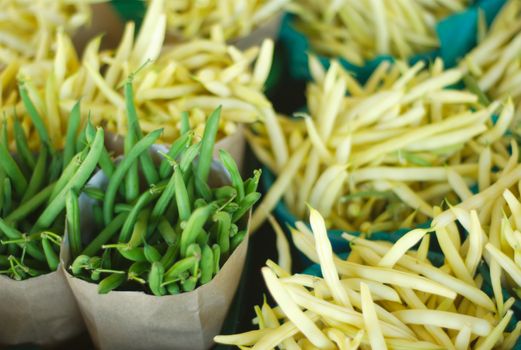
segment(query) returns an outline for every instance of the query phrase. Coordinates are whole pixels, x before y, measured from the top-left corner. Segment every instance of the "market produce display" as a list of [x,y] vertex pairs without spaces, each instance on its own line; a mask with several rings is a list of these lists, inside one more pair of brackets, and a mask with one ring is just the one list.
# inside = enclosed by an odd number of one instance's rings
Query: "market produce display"
[[161,161],[154,162],[149,152],[162,131],[158,129],[144,136],[139,124],[137,111],[134,105],[132,82],[127,80],[124,86],[127,110],[127,121],[131,128],[125,139],[125,153],[117,165],[101,166],[108,183],[104,189],[91,182],[83,192],[96,201],[92,210],[93,221],[88,229],[95,234],[88,240],[81,230],[79,206],[74,201],[67,206],[68,235],[74,260],[69,268],[73,275],[99,284],[98,292],[104,294],[118,288],[125,290],[143,290],[158,296],[190,291],[211,281],[229,256],[248,234],[246,225],[247,215],[250,209],[261,196],[256,190],[260,175],[258,170],[251,179],[243,181],[233,158],[225,150],[220,150],[219,158],[225,170],[221,170],[221,177],[230,176],[230,184],[216,183],[213,189],[210,184],[218,179],[219,171],[214,170],[211,177],[213,150],[220,120],[221,108],[215,110],[209,117],[200,142],[191,129],[188,114],[183,114],[183,134],[172,145]]
[[54,37],[58,31],[64,31],[71,34],[80,27],[88,23],[91,17],[90,4],[96,0],[49,0],[37,1],[15,0],[1,0],[0,5],[2,12],[0,19],[0,68],[10,64],[19,64],[19,59],[28,58],[38,60],[49,58],[49,53],[53,45]]
[[[0,224],[0,273],[16,280],[20,280],[38,276],[56,270],[59,263],[58,256],[64,231],[66,202],[77,200],[77,194],[92,174],[104,149],[104,129],[95,130],[92,126],[88,130],[79,127],[80,115],[80,103],[76,104],[70,114],[70,123],[66,135],[72,141],[62,150],[55,149],[51,144],[48,131],[28,94],[25,84],[21,81],[19,88],[24,107],[30,116],[33,126],[36,131],[39,144],[37,155],[29,149],[26,132],[24,131],[16,114],[11,115],[14,127],[14,138],[9,137],[6,132],[5,121],[0,142],[0,205],[1,209]],[[15,144],[15,152],[9,152],[9,144]],[[86,137],[75,142],[78,134],[82,134]]]
[[482,29],[481,42],[472,51],[467,54],[460,64],[462,71],[466,72],[477,81],[478,87],[492,99],[511,97],[516,105],[518,118],[521,105],[521,90],[520,86],[521,78],[521,5],[520,1],[510,0],[505,5],[490,27]]
[[235,39],[247,36],[255,29],[269,21],[280,13],[291,0],[242,0],[238,1],[230,0],[209,0],[201,2],[196,2],[188,0],[180,1],[165,1],[165,12],[167,16],[167,21],[168,27],[167,32],[175,38],[183,41],[196,38],[207,37],[217,34],[226,40]]
[[450,14],[464,10],[470,1],[466,0],[446,1],[394,1],[374,0],[361,2],[342,0],[338,1],[332,0],[325,1],[315,0],[295,0],[288,6],[289,12],[296,16],[295,27],[307,36],[313,49],[318,53],[331,57],[341,57],[356,65],[363,65],[366,60],[370,60],[379,55],[391,55],[405,60],[411,55],[436,49],[439,45],[435,30],[435,26],[438,21]]
[[[266,303],[256,309],[257,316],[253,321],[260,329],[241,334],[216,336],[216,342],[241,346],[251,346],[255,349],[269,349],[279,346],[289,349],[309,348],[332,349],[493,349],[512,349],[521,333],[521,322],[516,323],[514,328],[507,332],[507,327],[513,318],[511,307],[515,300],[510,297],[499,309],[490,297],[479,289],[484,279],[479,275],[475,276],[479,262],[483,257],[482,240],[483,230],[475,211],[463,211],[457,222],[467,228],[467,241],[460,242],[456,222],[445,228],[419,229],[410,231],[394,244],[383,241],[372,241],[347,234],[343,235],[351,244],[351,251],[346,261],[333,254],[326,232],[325,222],[317,211],[311,208],[310,221],[312,231],[301,221],[292,232],[293,241],[310,259],[319,264],[322,278],[304,274],[292,274],[270,261],[262,270],[262,275],[277,306],[272,308]],[[444,255],[434,256],[428,253],[430,231],[448,248]],[[417,242],[421,242],[417,251],[411,249]]]
[[[450,88],[461,80],[463,74],[457,69],[443,70],[443,64],[438,59],[429,70],[421,62],[411,67],[399,62],[393,65],[384,61],[364,85],[360,85],[335,61],[326,73],[316,59],[310,57],[310,66],[315,80],[307,85],[307,111],[291,119],[283,117],[267,119],[264,124],[254,127],[248,138],[257,157],[278,177],[255,214],[252,227],[257,227],[281,197],[297,219],[303,217],[308,203],[319,210],[326,219],[328,227],[365,232],[388,231],[423,223],[433,216],[432,206],[447,198],[452,204],[469,196],[471,190],[460,191],[453,186],[459,182],[484,187],[487,183],[479,179],[479,168],[484,161],[502,168],[509,158],[504,146],[508,138],[502,138],[513,119],[513,105],[508,101],[502,108],[497,101],[486,107],[478,101],[478,96],[468,91]],[[495,113],[499,114],[498,122],[494,124],[492,118]]]

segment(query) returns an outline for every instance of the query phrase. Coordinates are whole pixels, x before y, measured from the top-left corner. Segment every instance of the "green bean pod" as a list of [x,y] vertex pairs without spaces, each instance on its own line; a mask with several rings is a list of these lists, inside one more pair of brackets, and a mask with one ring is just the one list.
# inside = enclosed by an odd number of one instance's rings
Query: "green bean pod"
[[152,263],[152,265],[148,277],[148,283],[149,287],[153,294],[157,296],[161,296],[166,294],[166,289],[162,286],[164,274],[164,268],[160,261],[156,261]]
[[242,201],[239,202],[239,209],[233,214],[232,221],[234,223],[241,219],[261,197],[261,194],[257,192],[252,192],[245,196]]
[[105,192],[101,189],[96,187],[91,186],[87,186],[83,188],[82,192],[86,194],[89,198],[102,202],[103,201],[105,196]]
[[189,117],[189,113],[185,111],[181,113],[181,126],[180,130],[181,134],[185,134],[191,130],[190,125]]
[[146,260],[151,263],[156,262],[161,260],[161,255],[158,251],[154,246],[146,243],[143,249],[144,255]]
[[32,198],[41,188],[44,181],[46,169],[48,152],[47,148],[44,145],[40,150],[37,161],[31,176],[29,183],[25,192],[21,200],[21,204],[25,203],[28,199]]
[[201,179],[196,175],[195,178],[195,189],[197,194],[201,197],[207,202],[209,202],[213,200],[212,192],[208,184]]
[[[104,146],[102,152],[100,156],[99,163],[100,167],[105,175],[109,178],[111,177],[114,171],[114,164],[106,148]],[[95,129],[91,122],[89,117],[86,129],[86,139],[89,144],[91,144],[95,137]]]
[[202,248],[200,268],[201,270],[200,282],[202,286],[203,285],[211,281],[214,273],[214,260],[213,251],[211,247],[206,244]]
[[57,268],[59,263],[59,259],[57,255],[52,246],[52,244],[45,233],[42,233],[41,237],[41,241],[46,260],[50,270],[54,272]]
[[8,215],[5,219],[5,221],[10,223],[17,222],[24,219],[33,212],[37,209],[49,199],[56,183],[52,183],[50,184],[24,203],[19,206]]
[[13,117],[13,126],[15,138],[16,147],[17,151],[21,158],[27,165],[31,170],[35,167],[36,163],[35,159],[28,145],[26,136],[18,118],[14,112]]
[[106,226],[112,220],[113,214],[114,203],[118,188],[124,176],[139,155],[147,150],[159,137],[163,129],[159,129],[148,134],[134,145],[127,156],[126,155],[118,165],[112,177],[111,177],[106,191],[104,205],[104,219]]
[[219,157],[223,165],[228,172],[230,176],[233,187],[237,190],[237,197],[240,202],[244,198],[245,194],[244,184],[236,163],[232,156],[225,150],[221,149],[219,152]]
[[[125,198],[127,202],[131,202],[135,200],[139,195],[139,171],[138,162],[134,161],[129,168],[126,174],[124,183],[125,187]],[[126,157],[130,151],[135,143],[135,133],[133,129],[129,127],[129,129],[124,141],[124,153]]]
[[151,216],[151,222],[157,222],[158,220],[165,212],[173,198],[175,193],[175,187],[176,183],[175,180],[175,176],[171,176],[164,190],[155,205],[152,211]]
[[73,275],[79,275],[84,268],[84,267],[88,265],[90,257],[86,255],[83,254],[76,257],[70,267],[70,269]]
[[105,278],[99,283],[98,288],[98,293],[101,294],[106,294],[122,285],[125,281],[126,279],[126,275],[124,274],[116,273],[112,273],[112,274]]
[[164,255],[162,256],[160,261],[163,266],[167,269],[171,267],[174,263],[178,253],[179,249],[179,245],[175,244],[168,247]]
[[129,241],[132,230],[136,222],[138,217],[144,208],[156,198],[160,195],[156,192],[149,191],[144,192],[140,197],[129,214],[121,230],[119,238],[119,242],[125,243]]
[[191,207],[188,192],[185,183],[183,179],[183,174],[179,166],[175,165],[174,170],[175,196],[180,220],[185,221],[190,217],[191,213]]
[[181,294],[179,293],[181,292],[180,289],[179,284],[174,282],[175,283],[169,283],[166,287],[168,294],[173,295]]
[[70,243],[71,255],[74,257],[81,253],[81,243],[80,222],[79,201],[77,193],[73,190],[70,190],[66,198],[66,216],[68,233],[69,243]]
[[131,248],[137,247],[145,241],[146,234],[147,230],[148,219],[150,211],[148,210],[143,210],[139,215],[133,229],[132,234],[127,244]]
[[165,241],[169,246],[171,246],[175,244],[179,241],[178,235],[177,234],[168,221],[164,218],[162,218],[159,223],[158,228],[159,231],[161,235]]
[[3,209],[2,207],[3,212],[3,216],[6,216],[10,214],[12,208],[13,200],[12,187],[12,183],[10,179],[6,177],[3,182]]
[[91,241],[83,251],[82,254],[89,256],[95,255],[102,247],[105,244],[116,234],[123,224],[128,216],[128,212],[123,212],[118,215]]
[[160,164],[159,171],[160,177],[163,179],[171,176],[173,170],[171,165],[169,159],[176,160],[180,154],[188,148],[190,144],[191,140],[191,133],[183,133],[183,135],[174,142],[171,146],[168,152],[166,157],[162,159]]
[[95,139],[89,152],[85,160],[80,166],[77,171],[71,179],[60,192],[57,196],[42,213],[34,225],[36,229],[44,228],[50,226],[65,206],[65,198],[68,192],[72,189],[79,190],[87,181],[96,167],[102,150],[104,146],[104,134],[103,129],[98,128]]
[[92,209],[92,214],[95,227],[100,228],[98,227],[103,227],[103,215],[102,208],[99,206],[95,205]]
[[216,110],[212,112],[208,119],[206,123],[201,143],[201,151],[199,157],[196,174],[202,181],[207,182],[210,171],[212,161],[213,157],[213,150],[218,130],[220,118],[221,110],[220,105]]
[[238,194],[236,189],[234,187],[227,185],[220,187],[213,190],[213,193],[216,199],[221,200],[227,200],[231,198],[235,198]]
[[146,257],[145,256],[144,249],[140,247],[137,247],[133,248],[118,248],[118,251],[125,259],[136,262],[148,261]]
[[200,257],[190,256],[177,261],[172,267],[171,267],[166,271],[165,276],[165,281],[173,280],[183,273],[192,269],[199,261]]
[[49,150],[53,150],[50,138],[44,123],[39,113],[30,98],[26,87],[24,82],[19,82],[19,91],[22,102],[30,117],[33,124],[42,142],[49,147]]
[[212,247],[214,260],[214,274],[216,275],[220,270],[220,265],[221,249],[219,245],[218,244],[214,244]]
[[231,242],[231,248],[233,252],[240,244],[244,239],[247,233],[246,230],[241,230],[243,231],[240,231],[235,235],[232,237]]
[[48,181],[53,182],[59,178],[62,172],[63,162],[63,154],[61,153],[55,153],[53,154],[52,155],[51,160],[48,171]]
[[230,248],[230,240],[231,216],[226,212],[221,211],[213,214],[213,219],[217,225],[217,243],[220,247],[222,254],[226,256],[229,252]]
[[25,192],[28,185],[27,181],[19,167],[16,162],[11,155],[7,147],[4,143],[0,143],[0,165],[7,175],[11,180],[16,192],[21,196]]
[[210,205],[196,209],[192,214],[188,220],[184,229],[181,235],[181,241],[180,245],[181,251],[181,256],[186,256],[186,251],[189,245],[195,242],[200,231],[203,227],[210,216],[215,212],[217,208],[214,204],[210,204]]
[[7,256],[4,255],[0,255],[0,267],[5,267],[9,266],[9,261],[7,257]]
[[69,116],[63,154],[63,172],[66,168],[69,163],[70,163],[74,156],[75,150],[75,142],[77,131],[79,127],[81,119],[80,106],[80,101],[77,101],[73,107]]
[[179,164],[179,166],[183,174],[188,174],[189,169],[192,167],[193,163],[198,155],[201,147],[201,143],[196,143],[187,148],[185,152],[182,155]]
[[118,214],[125,212],[130,213],[130,212],[133,208],[133,206],[129,204],[123,203],[119,203],[115,205],[114,210],[115,213]]
[[181,282],[181,286],[184,292],[189,292],[194,290],[197,284],[198,280],[198,278],[194,276],[190,276],[190,277],[182,281]]
[[128,279],[130,280],[134,280],[143,284],[146,282],[140,277],[145,273],[150,270],[150,263],[147,261],[142,261],[140,262],[135,262],[131,265],[130,266],[128,270]]
[[244,184],[245,189],[245,193],[246,195],[257,191],[258,186],[260,178],[262,172],[260,169],[256,169],[252,178],[247,179]]
[[[15,228],[6,223],[5,219],[0,218],[0,229],[9,239],[14,240],[18,240],[23,238],[23,235]],[[28,242],[19,244],[19,246],[25,245],[27,253],[37,260],[42,262],[46,261],[45,255],[41,251],[33,240]]]
[[60,192],[72,178],[84,161],[89,151],[88,147],[83,149],[83,150],[76,154],[65,168],[65,169],[57,181],[53,191],[49,199],[49,203],[57,197]]

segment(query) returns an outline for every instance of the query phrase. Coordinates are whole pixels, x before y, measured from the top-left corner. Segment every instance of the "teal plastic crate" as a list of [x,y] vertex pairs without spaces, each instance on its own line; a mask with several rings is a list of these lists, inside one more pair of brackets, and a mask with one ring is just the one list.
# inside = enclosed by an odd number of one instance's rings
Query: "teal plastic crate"
[[[467,53],[476,45],[476,31],[478,20],[478,12],[482,10],[489,25],[507,0],[478,0],[465,11],[452,15],[437,23],[436,32],[440,42],[440,49],[433,51],[415,55],[409,58],[409,63],[413,64],[421,60],[431,62],[437,57],[441,57],[446,67],[452,67]],[[295,17],[287,13],[283,19],[280,35],[280,39],[284,46],[289,59],[288,69],[292,78],[296,80],[310,80],[311,76],[308,67],[308,52],[312,52],[309,41],[305,35],[297,30],[294,26]],[[387,55],[381,55],[368,61],[362,66],[355,65],[342,58],[338,60],[347,69],[355,74],[356,78],[364,83],[377,66],[384,60],[392,61],[394,57]],[[327,68],[330,64],[330,58],[318,54],[319,61]]]

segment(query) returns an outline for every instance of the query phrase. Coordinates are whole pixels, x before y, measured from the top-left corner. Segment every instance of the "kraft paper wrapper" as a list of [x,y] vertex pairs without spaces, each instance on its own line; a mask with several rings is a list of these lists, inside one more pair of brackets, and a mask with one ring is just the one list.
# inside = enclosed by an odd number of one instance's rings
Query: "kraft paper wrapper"
[[[165,349],[194,350],[210,348],[213,344],[213,337],[219,334],[239,283],[246,257],[248,242],[247,237],[232,254],[212,281],[191,292],[158,297],[141,292],[113,291],[104,295],[98,294],[98,285],[73,277],[65,268],[63,271],[77,301],[88,330],[94,343],[98,348],[115,350],[150,349],[158,350]],[[83,193],[80,197],[81,227],[83,237],[91,235],[88,225],[92,214],[92,202]],[[224,169],[220,163],[213,161],[212,166],[211,180],[220,184],[230,182],[227,174],[223,173]],[[70,266],[71,262],[67,233],[61,251],[61,266]],[[104,189],[108,181],[102,172],[97,172],[88,183]]]
[[21,281],[16,281],[4,276],[0,276],[0,348],[4,345],[12,345],[30,343],[47,346],[54,345],[80,334],[85,328],[77,305],[70,289],[64,277],[63,270],[59,267],[57,271],[40,276]]
[[[243,126],[239,126],[235,133],[224,138],[215,143],[214,150],[214,157],[218,157],[218,150],[223,149],[230,153],[237,165],[239,170],[243,172],[243,161],[245,150],[245,139]],[[105,132],[105,144],[109,152],[111,152],[116,156],[123,154],[123,149],[124,141],[122,135],[109,132]],[[165,150],[168,151],[170,145],[163,145]]]

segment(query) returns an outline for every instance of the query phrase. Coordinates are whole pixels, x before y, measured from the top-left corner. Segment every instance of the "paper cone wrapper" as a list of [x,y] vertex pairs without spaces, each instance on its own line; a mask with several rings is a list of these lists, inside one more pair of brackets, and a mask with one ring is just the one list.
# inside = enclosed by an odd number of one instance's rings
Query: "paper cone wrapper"
[[[216,142],[214,148],[214,157],[218,157],[218,150],[223,149],[230,153],[242,174],[243,166],[243,161],[245,150],[245,139],[243,126],[239,126],[236,132]],[[122,135],[109,132],[105,132],[105,143],[108,151],[113,153],[116,156],[122,155],[124,148],[124,139]],[[162,151],[168,151],[170,145],[160,145],[163,146]]]
[[54,345],[80,334],[85,328],[77,305],[70,289],[66,281],[61,267],[56,271],[40,276],[21,281],[17,281],[4,276],[0,276],[0,348],[4,345],[10,345],[30,343],[46,346]]
[[[121,350],[142,349],[184,349],[188,350],[207,349],[213,345],[213,337],[219,334],[239,283],[246,257],[248,242],[247,237],[232,254],[212,281],[190,292],[176,295],[156,296],[134,291],[113,291],[103,295],[99,294],[97,285],[72,276],[65,268],[63,271],[75,297],[88,330],[95,345],[101,349]],[[92,213],[92,200],[83,194],[80,197],[81,225],[82,237],[93,236],[89,224]],[[212,165],[211,181],[217,184],[229,183],[229,179],[221,164],[214,161]],[[70,251],[66,232],[61,251],[61,266],[69,267],[71,263]],[[89,185],[104,188],[107,184],[107,179],[102,172],[97,172],[89,182]]]

